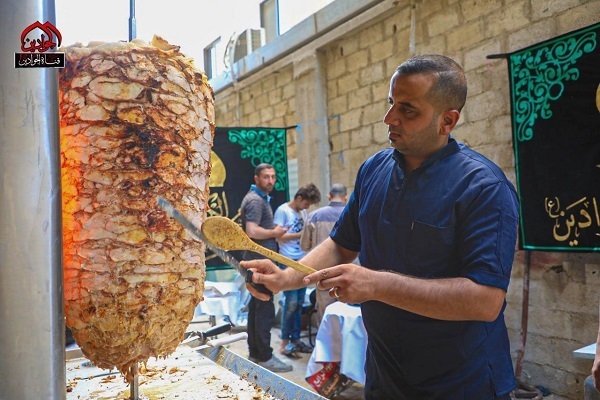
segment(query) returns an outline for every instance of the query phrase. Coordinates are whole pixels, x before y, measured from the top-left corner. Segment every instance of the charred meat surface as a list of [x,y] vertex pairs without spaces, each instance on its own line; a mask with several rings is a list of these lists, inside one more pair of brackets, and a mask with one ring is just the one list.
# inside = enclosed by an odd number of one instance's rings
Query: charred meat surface
[[75,45],[62,49],[66,54],[68,65],[59,73],[61,163],[63,216],[64,280],[66,322],[86,357],[101,368],[117,368],[130,380],[129,368],[136,362],[145,362],[150,357],[165,357],[174,351],[181,340],[204,290],[204,247],[158,207],[156,199],[162,195],[198,225],[205,219],[209,192],[210,154],[214,132],[214,94],[204,74],[195,69],[191,60],[179,52],[179,48],[156,36],[150,44],[140,42]]

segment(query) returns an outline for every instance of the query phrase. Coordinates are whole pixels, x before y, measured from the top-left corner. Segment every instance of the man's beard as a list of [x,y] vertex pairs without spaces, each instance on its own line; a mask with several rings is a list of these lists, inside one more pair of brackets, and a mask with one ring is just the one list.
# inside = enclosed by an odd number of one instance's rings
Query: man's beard
[[[428,138],[433,138],[436,128],[437,120],[440,114],[434,114],[428,126],[410,135],[413,139],[411,142],[406,140],[407,136],[404,132],[391,132],[388,126],[388,141],[392,147],[396,148],[401,154],[408,155],[414,155],[415,151],[418,152],[424,148],[423,144],[427,145]],[[397,134],[400,138],[404,136],[404,149],[394,146],[398,139],[389,137],[391,133]],[[419,138],[419,140],[413,140],[415,138]]]
[[275,185],[268,185],[264,187],[258,186],[257,186],[260,190],[267,194],[268,194],[273,190],[274,186]]

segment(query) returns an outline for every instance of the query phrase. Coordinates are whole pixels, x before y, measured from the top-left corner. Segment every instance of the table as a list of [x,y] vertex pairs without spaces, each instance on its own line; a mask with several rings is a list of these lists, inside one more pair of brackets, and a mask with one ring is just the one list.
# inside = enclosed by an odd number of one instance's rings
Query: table
[[315,339],[315,346],[307,365],[306,377],[310,377],[322,369],[325,362],[340,362],[340,372],[355,381],[364,384],[365,380],[365,373],[364,368],[366,356],[367,340],[367,334],[363,323],[360,305],[351,305],[338,301],[326,307],[326,309]]
[[592,359],[592,361],[595,357],[596,349],[596,343],[594,343],[579,349],[573,351],[573,355],[575,358]]
[[227,316],[231,322],[237,326],[245,326],[247,323],[247,316],[242,312],[248,301],[250,295],[246,289],[244,280],[239,276],[232,282],[219,282],[205,281],[205,289],[203,294],[204,300],[200,302],[196,308],[194,316],[196,317],[203,314],[206,314],[216,319],[220,317]]

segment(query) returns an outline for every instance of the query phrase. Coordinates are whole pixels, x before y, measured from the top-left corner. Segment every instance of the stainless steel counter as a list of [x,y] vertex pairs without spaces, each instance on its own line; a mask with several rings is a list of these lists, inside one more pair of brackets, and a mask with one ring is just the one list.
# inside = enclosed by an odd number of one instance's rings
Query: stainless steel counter
[[[140,399],[183,399],[187,400],[232,399],[275,399],[290,400],[294,399],[315,400],[324,398],[253,363],[222,346],[196,352],[185,346],[181,346],[167,359],[149,359],[146,369],[140,365],[139,390]],[[84,357],[67,359],[67,385],[71,391],[67,393],[67,399],[129,399],[129,387],[119,373],[107,375],[108,371],[92,366]],[[76,349],[72,349],[66,354],[77,355]]]

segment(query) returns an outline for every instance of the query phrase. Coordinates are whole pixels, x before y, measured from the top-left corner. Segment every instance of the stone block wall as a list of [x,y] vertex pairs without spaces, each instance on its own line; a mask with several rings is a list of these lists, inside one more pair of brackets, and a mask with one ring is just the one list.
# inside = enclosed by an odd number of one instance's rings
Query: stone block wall
[[[497,163],[514,183],[515,177],[512,141],[507,61],[503,59],[487,60],[486,55],[511,52],[600,21],[600,0],[415,0],[415,50],[417,54],[433,52],[451,56],[464,67],[469,85],[468,99],[454,136]],[[386,126],[382,121],[387,108],[389,80],[398,65],[408,57],[411,34],[411,9],[409,1],[399,1],[387,14],[360,26],[349,24],[347,33],[319,49],[324,63],[330,152],[329,161],[330,181],[343,183],[352,189],[356,172],[363,161],[377,151],[388,146]],[[534,252],[531,257],[531,276],[529,306],[529,323],[522,378],[530,384],[544,386],[552,392],[555,399],[583,399],[583,381],[590,372],[592,361],[573,358],[572,351],[596,341],[600,285],[600,254],[575,254]],[[295,120],[295,106],[309,100],[294,92],[293,54],[288,64],[277,70],[253,75],[241,90],[241,119],[235,122],[235,95],[231,87],[217,94],[217,125],[257,125],[288,126],[303,122]],[[525,252],[517,251],[511,283],[507,296],[506,316],[514,359],[520,346],[523,275],[525,261]],[[296,158],[295,130],[288,133],[290,158]]]
[[[273,127],[279,128],[297,125],[295,112],[296,106],[295,87],[293,77],[293,67],[290,65],[258,79],[250,79],[252,83],[245,83],[241,85],[235,85],[215,94],[216,118],[217,127],[250,126]],[[288,158],[296,158],[295,149],[296,131],[292,129],[287,131]]]

